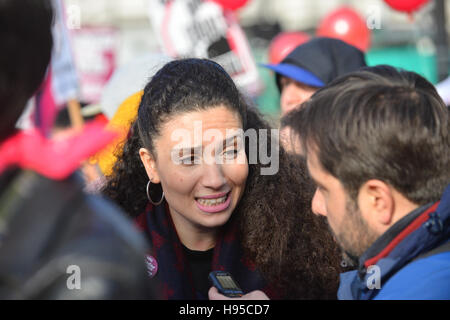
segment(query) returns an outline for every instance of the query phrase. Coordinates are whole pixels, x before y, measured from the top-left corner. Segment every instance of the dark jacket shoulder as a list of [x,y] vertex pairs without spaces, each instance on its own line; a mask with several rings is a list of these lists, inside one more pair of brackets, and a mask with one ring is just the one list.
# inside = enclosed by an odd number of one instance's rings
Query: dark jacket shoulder
[[51,180],[30,171],[19,171],[6,184],[1,185],[0,208],[5,227],[0,244],[0,271],[2,280],[0,294],[1,298],[24,299],[123,299],[154,298],[153,286],[148,277],[144,261],[148,248],[144,240],[121,210],[110,202],[100,197],[83,193],[83,180],[76,174],[62,181]]

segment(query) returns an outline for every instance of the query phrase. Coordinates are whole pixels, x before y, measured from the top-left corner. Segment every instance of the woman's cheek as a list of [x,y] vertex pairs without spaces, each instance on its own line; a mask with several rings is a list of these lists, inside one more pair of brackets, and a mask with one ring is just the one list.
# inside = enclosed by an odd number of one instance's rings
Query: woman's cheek
[[235,186],[236,187],[244,187],[247,179],[249,170],[248,168],[248,164],[247,163],[244,163],[240,164],[235,164],[225,165],[227,166],[226,170],[227,174],[226,175],[232,182]]

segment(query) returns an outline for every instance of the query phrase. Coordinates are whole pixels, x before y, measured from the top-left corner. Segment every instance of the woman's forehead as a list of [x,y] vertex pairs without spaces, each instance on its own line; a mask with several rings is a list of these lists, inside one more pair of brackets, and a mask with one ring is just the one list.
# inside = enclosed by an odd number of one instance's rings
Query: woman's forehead
[[242,122],[237,111],[234,111],[224,106],[218,106],[202,110],[198,110],[186,112],[174,115],[167,120],[161,127],[161,136],[173,135],[173,132],[181,129],[190,131],[194,134],[201,130],[202,132],[208,130],[223,130],[242,129]]
[[[178,152],[174,149],[185,150],[194,148],[202,149],[206,146],[212,144],[220,146],[224,143],[228,144],[235,144],[232,136],[240,137],[243,130],[242,126],[242,122],[238,113],[224,106],[218,106],[206,109],[186,112],[174,115],[165,121],[161,127],[158,136],[154,138],[155,153],[169,153]],[[230,138],[233,140],[229,142]]]

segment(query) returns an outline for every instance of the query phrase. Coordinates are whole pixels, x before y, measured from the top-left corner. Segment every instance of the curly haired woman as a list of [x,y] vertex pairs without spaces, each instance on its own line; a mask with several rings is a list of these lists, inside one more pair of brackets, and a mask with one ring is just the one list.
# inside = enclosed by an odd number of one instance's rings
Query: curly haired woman
[[[303,169],[291,160],[283,149],[274,149],[273,143],[277,138],[256,110],[249,107],[230,77],[221,66],[209,60],[197,59],[184,59],[170,62],[157,72],[146,86],[140,104],[137,118],[102,192],[116,201],[135,221],[151,242],[155,277],[160,281],[162,295],[168,299],[206,299],[209,287],[208,273],[213,270],[224,270],[230,272],[244,291],[261,290],[271,298],[323,299],[336,297],[339,268],[338,250],[327,230],[326,225],[310,212],[311,188]],[[276,153],[278,162],[277,172],[273,174],[261,174],[268,166],[261,156],[261,150]],[[252,131],[260,134],[247,134]]]

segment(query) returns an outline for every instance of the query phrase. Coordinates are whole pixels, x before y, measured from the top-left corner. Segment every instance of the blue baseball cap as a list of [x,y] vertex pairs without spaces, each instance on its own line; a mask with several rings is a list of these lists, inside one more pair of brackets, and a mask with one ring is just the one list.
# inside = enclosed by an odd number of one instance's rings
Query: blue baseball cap
[[285,63],[281,63],[273,65],[269,64],[262,65],[274,71],[278,74],[287,77],[291,78],[297,81],[313,87],[322,87],[326,84],[324,82],[311,72],[305,69],[293,64]]
[[357,48],[338,39],[322,37],[318,37],[298,46],[278,64],[263,64],[263,66],[276,72],[276,80],[278,88],[281,92],[280,77],[284,76],[313,87],[322,87],[337,78],[343,75],[357,70],[366,66],[365,57],[363,52]]

